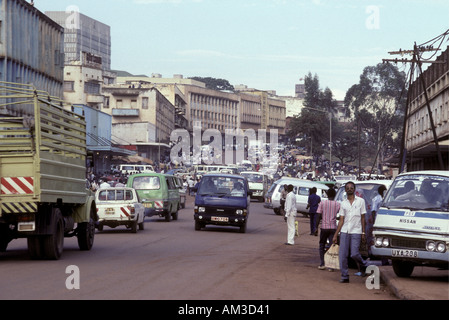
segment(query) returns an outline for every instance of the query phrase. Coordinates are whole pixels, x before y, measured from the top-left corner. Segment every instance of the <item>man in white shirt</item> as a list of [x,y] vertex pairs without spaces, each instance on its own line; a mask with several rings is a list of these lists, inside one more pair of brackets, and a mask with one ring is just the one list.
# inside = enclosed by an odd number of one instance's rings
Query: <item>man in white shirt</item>
[[345,190],[347,194],[347,199],[342,202],[339,212],[340,218],[337,230],[333,238],[333,242],[337,243],[338,239],[338,235],[340,232],[340,246],[339,255],[341,274],[341,283],[349,283],[348,259],[349,255],[359,266],[361,270],[361,275],[365,275],[366,262],[362,257],[359,251],[360,244],[362,240],[365,240],[365,215],[366,213],[365,202],[362,198],[355,196],[355,185],[351,180],[345,184]]
[[288,232],[286,245],[294,245],[295,227],[295,219],[297,211],[296,206],[296,197],[294,192],[293,191],[294,187],[291,184],[287,186],[287,190],[288,192],[285,203],[285,221],[287,222]]

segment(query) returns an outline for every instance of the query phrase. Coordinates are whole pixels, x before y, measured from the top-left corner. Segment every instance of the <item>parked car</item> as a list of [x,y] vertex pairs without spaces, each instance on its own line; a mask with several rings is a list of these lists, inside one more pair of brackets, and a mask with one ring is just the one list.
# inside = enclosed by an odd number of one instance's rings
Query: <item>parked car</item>
[[193,188],[196,192],[194,210],[195,230],[199,230],[209,224],[224,226],[238,226],[241,233],[245,233],[246,231],[250,208],[250,193],[247,179],[240,175],[236,175],[217,173],[212,174],[207,174],[203,176],[197,188]]
[[131,229],[132,232],[137,232],[137,225],[140,231],[144,229],[144,206],[139,201],[138,195],[134,189],[125,187],[112,187],[110,188],[101,188],[96,191],[96,206],[99,219],[96,226],[99,231],[103,231],[103,226],[114,228],[118,226],[123,225]]
[[439,171],[427,170],[404,173],[397,176],[386,195],[377,216],[374,226],[374,232],[375,242],[372,249],[374,255],[392,260],[393,270],[398,277],[410,277],[415,266],[435,267],[445,269],[449,269],[449,171]]
[[280,203],[281,193],[283,189],[284,185],[292,184],[294,187],[293,193],[294,192],[296,196],[296,207],[298,212],[308,215],[307,203],[311,188],[315,187],[318,189],[316,194],[323,198],[327,198],[326,191],[330,188],[324,184],[308,180],[301,179],[297,178],[283,177],[272,184],[265,197],[264,207],[267,208],[273,209],[276,214],[280,215]]
[[151,217],[157,215],[161,217],[164,217],[167,222],[172,219],[177,220],[181,201],[178,186],[174,176],[157,173],[143,173],[141,174],[135,174],[128,177],[127,186],[135,189],[141,202],[145,208],[145,216]]

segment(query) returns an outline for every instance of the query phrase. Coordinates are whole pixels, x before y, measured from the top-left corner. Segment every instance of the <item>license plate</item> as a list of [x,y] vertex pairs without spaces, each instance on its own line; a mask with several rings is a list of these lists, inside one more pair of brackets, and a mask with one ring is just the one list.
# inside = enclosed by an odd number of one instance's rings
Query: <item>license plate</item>
[[215,216],[211,217],[212,222],[213,221],[220,222],[228,222],[228,217],[213,217]]
[[150,203],[143,203],[144,207],[147,208],[152,208],[152,203],[148,202]]
[[416,250],[398,249],[392,249],[392,256],[395,257],[408,257],[417,258],[418,256],[418,251]]
[[115,211],[114,208],[106,208],[105,211],[106,214],[114,214]]

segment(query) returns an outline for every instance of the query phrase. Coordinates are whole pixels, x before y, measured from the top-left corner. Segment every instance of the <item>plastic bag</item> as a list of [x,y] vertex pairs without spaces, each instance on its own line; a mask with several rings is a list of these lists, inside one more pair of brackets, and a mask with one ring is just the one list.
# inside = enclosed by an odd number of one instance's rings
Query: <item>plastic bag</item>
[[339,260],[339,245],[335,244],[332,244],[331,246],[325,254],[324,259],[325,263],[325,267],[328,268],[338,270],[340,269]]

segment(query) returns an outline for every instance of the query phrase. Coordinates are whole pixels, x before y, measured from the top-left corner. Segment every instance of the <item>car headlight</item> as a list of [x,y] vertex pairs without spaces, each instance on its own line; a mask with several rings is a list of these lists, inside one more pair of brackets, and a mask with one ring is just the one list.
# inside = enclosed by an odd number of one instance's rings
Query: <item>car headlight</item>
[[379,237],[380,238],[376,238],[375,245],[377,247],[381,247],[382,245],[382,241],[383,239]]
[[385,237],[377,237],[375,241],[375,246],[380,247],[389,247],[390,245],[390,239]]
[[436,245],[437,244],[433,241],[430,240],[426,242],[426,250],[429,251],[435,251]]
[[443,242],[438,242],[436,247],[436,251],[441,252],[439,253],[444,253],[446,250],[446,244]]
[[198,212],[201,212],[199,213],[204,212],[206,211],[205,207],[198,207]]
[[236,212],[236,214],[241,215],[243,214],[243,210],[241,209],[237,209]]

